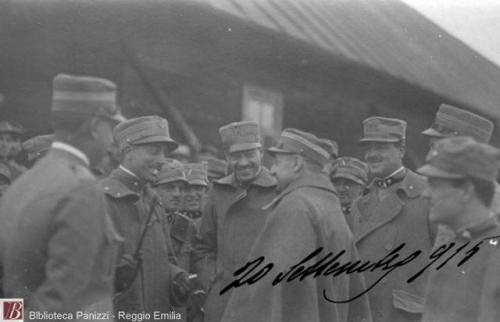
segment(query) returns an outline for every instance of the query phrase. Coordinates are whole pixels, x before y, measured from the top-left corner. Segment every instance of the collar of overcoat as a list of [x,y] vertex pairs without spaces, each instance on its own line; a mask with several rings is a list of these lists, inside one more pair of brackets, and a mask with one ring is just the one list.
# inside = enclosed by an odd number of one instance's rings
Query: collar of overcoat
[[[258,175],[248,186],[257,186],[266,188],[276,186],[276,179],[272,176],[271,176],[269,172],[265,167],[261,167],[261,169]],[[234,188],[238,188],[239,184],[237,183],[233,172],[230,175],[214,181],[214,183],[219,185],[230,186]]]
[[146,183],[118,168],[111,172],[109,176],[102,181],[103,188],[106,194],[116,199],[130,197],[135,201],[140,200],[145,184]]
[[322,173],[308,171],[302,173],[298,179],[292,182],[270,202],[270,203],[263,207],[263,209],[268,209],[275,206],[287,195],[296,190],[300,188],[306,187],[310,187],[328,191],[335,195],[335,192],[332,184],[326,175]]

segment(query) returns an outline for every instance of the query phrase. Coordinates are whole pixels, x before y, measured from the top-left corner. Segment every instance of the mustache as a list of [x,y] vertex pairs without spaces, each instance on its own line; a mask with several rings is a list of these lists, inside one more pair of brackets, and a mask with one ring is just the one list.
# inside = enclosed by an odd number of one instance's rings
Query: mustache
[[372,162],[379,162],[383,161],[383,158],[376,156],[372,156],[374,157],[368,157],[364,160],[369,163]]

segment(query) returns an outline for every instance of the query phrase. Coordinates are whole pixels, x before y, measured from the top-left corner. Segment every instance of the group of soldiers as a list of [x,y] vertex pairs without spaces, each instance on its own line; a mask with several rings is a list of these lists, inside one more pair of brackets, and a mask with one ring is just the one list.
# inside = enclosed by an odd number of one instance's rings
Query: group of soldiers
[[[331,140],[294,128],[284,129],[275,145],[264,151],[257,122],[233,122],[218,129],[226,161],[211,155],[193,162],[173,157],[179,146],[170,136],[168,120],[155,115],[125,119],[116,103],[116,85],[107,79],[60,74],[54,78],[51,117],[53,134],[34,137],[21,144],[22,127],[12,122],[0,121],[0,247],[3,298],[23,298],[29,320],[88,320],[88,316],[110,320],[180,320],[194,322],[297,321],[312,322],[341,321],[500,321],[500,225],[500,191],[496,182],[500,165],[500,151],[488,143],[493,132],[493,122],[473,113],[444,103],[440,106],[433,125],[422,133],[430,139],[426,164],[415,172],[404,166],[407,122],[399,119],[376,116],[364,119],[360,147],[364,152],[364,161],[339,154],[339,146]],[[31,168],[27,171],[15,158],[23,150]],[[262,164],[265,151],[274,159],[269,170]]]

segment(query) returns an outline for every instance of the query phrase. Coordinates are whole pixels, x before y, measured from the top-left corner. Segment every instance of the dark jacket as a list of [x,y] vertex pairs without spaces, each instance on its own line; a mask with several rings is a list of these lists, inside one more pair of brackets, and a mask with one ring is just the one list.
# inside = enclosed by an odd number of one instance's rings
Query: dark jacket
[[[432,247],[433,235],[428,219],[429,207],[428,201],[420,195],[427,185],[424,178],[408,169],[401,173],[403,177],[398,181],[387,188],[385,200],[380,201],[377,192],[378,187],[373,183],[366,188],[365,194],[354,202],[352,207],[353,231],[360,256],[364,260],[376,261],[383,258],[402,243],[407,243],[400,255],[407,256],[420,249],[423,254],[418,257],[410,264],[398,268],[382,279],[369,293],[373,320],[378,322],[395,321],[419,321],[421,317],[424,290],[426,283],[427,273],[421,276],[409,285],[406,280],[416,273],[416,269],[425,266],[428,261],[427,254]],[[365,272],[365,282],[368,287],[375,283],[385,272],[380,269],[373,272]]]
[[[138,275],[131,287],[115,298],[115,310],[130,312],[148,312],[152,314],[155,310],[166,313],[171,311],[174,304],[173,299],[172,280],[181,270],[169,262],[169,255],[173,253],[170,237],[165,233],[164,226],[165,215],[161,206],[156,202],[154,213],[143,242],[141,250],[142,254],[142,265]],[[108,178],[101,181],[102,185],[107,197],[108,210],[120,234],[125,238],[118,251],[118,260],[125,254],[134,255],[140,236],[144,229],[152,198],[151,190],[145,188],[145,183],[118,168],[111,173]]]
[[113,281],[118,237],[111,220],[106,213],[106,206],[103,193],[85,163],[74,155],[60,149],[51,149],[47,155],[14,183],[4,197],[1,210],[2,243],[4,266],[4,290],[7,297],[24,298],[28,310],[54,312],[74,312],[80,310],[112,312]]
[[367,295],[353,302],[342,304],[329,303],[323,296],[324,291],[330,299],[347,300],[365,289],[362,274],[342,274],[336,277],[330,276],[307,277],[303,280],[285,281],[272,287],[272,280],[280,272],[287,272],[293,265],[298,263],[313,251],[320,247],[324,248],[323,252],[313,260],[307,262],[306,267],[311,266],[331,251],[334,256],[344,250],[347,251],[338,262],[345,263],[359,259],[352,234],[341,211],[339,202],[328,179],[323,174],[307,173],[287,187],[269,206],[272,210],[248,257],[248,262],[264,255],[265,263],[272,262],[274,266],[270,274],[252,285],[246,285],[234,290],[226,310],[222,321],[227,322],[264,321],[281,322],[293,321],[302,322],[371,321]]
[[[493,217],[465,231],[458,232],[448,243],[455,242],[455,247],[440,260],[434,264],[430,271],[425,297],[425,303],[422,322],[438,321],[443,322],[451,321],[456,322],[481,322],[500,321],[499,309],[500,273],[499,268],[500,244],[500,229],[497,218]],[[458,265],[468,254],[467,252],[483,239],[496,236],[496,238],[484,240],[475,254],[462,265]],[[436,267],[452,255],[456,249],[468,242],[470,243],[461,252],[451,258],[444,266],[437,271]]]
[[245,189],[241,188],[235,181],[233,174],[213,182],[213,187],[209,193],[200,228],[200,238],[195,248],[196,264],[199,274],[203,282],[209,290],[205,307],[205,322],[220,321],[229,296],[229,292],[220,297],[219,292],[231,279],[236,270],[245,263],[251,247],[255,241],[269,212],[261,209],[275,197],[275,180],[263,167],[256,179]]

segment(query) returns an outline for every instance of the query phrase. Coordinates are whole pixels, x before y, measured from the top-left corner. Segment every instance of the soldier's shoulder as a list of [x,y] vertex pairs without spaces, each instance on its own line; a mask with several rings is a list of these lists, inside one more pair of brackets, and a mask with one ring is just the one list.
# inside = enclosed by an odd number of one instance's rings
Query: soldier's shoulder
[[99,183],[105,195],[113,199],[129,198],[135,201],[139,200],[140,196],[136,193],[131,190],[123,183],[115,178],[109,177],[102,179]]

